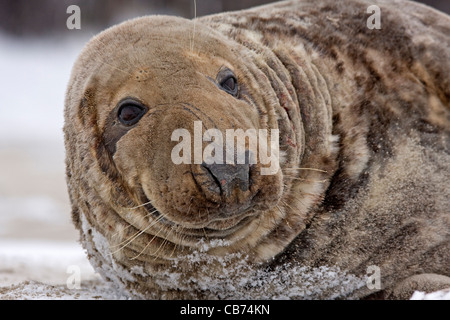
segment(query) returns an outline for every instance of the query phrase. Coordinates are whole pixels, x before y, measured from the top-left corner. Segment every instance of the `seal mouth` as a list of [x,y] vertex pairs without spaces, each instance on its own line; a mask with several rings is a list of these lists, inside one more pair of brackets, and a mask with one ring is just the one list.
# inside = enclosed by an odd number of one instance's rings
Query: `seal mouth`
[[246,226],[251,220],[251,216],[246,216],[236,221],[227,221],[225,220],[216,222],[216,224],[212,225],[208,225],[207,227],[193,228],[189,228],[183,227],[183,234],[187,236],[207,238],[223,238],[231,235],[235,233],[240,229]]
[[156,209],[148,198],[144,193],[144,201],[145,205],[143,206],[150,215],[160,223],[172,229],[174,229],[182,233],[187,236],[222,238],[231,235],[241,228],[250,223],[252,217],[256,215],[256,211],[254,209],[248,208],[240,214],[222,218],[218,218],[201,223],[187,223],[187,226],[174,221]]

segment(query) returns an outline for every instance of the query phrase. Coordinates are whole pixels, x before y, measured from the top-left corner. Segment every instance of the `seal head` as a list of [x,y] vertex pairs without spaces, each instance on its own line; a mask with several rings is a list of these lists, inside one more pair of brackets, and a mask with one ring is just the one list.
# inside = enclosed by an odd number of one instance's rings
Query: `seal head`
[[[279,167],[294,167],[303,153],[303,128],[292,88],[289,96],[284,97],[284,106],[280,106],[272,85],[278,75],[260,69],[272,70],[257,55],[203,25],[176,17],[145,17],[116,26],[92,39],[76,63],[67,95],[66,126],[68,175],[75,209],[74,217],[76,224],[80,224],[78,216],[83,213],[89,223],[97,227],[115,246],[122,247],[118,255],[149,256],[162,260],[175,256],[180,248],[195,248],[199,240],[225,239],[229,245],[215,250],[223,254],[255,246],[284,220],[285,212],[277,206],[290,186]],[[294,227],[279,244],[273,242],[274,249],[254,253],[255,258],[262,259],[280,250],[296,234]],[[277,147],[281,141],[279,154],[270,148],[274,141]],[[271,162],[261,162],[261,156],[270,157]],[[280,83],[279,90],[288,90]],[[140,236],[128,241],[137,232]]]

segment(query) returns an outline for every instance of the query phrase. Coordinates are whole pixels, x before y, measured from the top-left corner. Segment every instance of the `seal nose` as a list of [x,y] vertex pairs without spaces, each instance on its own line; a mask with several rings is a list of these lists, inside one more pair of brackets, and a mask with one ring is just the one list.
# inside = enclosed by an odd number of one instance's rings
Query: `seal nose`
[[248,191],[250,186],[250,164],[238,164],[234,165],[228,164],[206,164],[204,161],[200,166],[209,173],[217,186],[213,186],[212,190],[225,196],[229,197],[234,189],[238,188],[242,191]]

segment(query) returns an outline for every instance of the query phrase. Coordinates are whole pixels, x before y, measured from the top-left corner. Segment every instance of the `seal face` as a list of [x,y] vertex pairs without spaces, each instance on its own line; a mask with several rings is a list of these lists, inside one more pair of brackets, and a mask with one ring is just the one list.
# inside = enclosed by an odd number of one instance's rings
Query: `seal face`
[[[405,1],[406,13],[401,13],[390,2],[379,2],[392,38],[401,39],[394,43],[383,33],[368,29],[353,12],[365,13],[365,2],[351,1],[346,7],[330,1],[287,1],[245,11],[210,16],[192,21],[175,17],[157,16],[134,19],[108,29],[90,40],[75,64],[67,92],[65,106],[65,134],[67,181],[72,204],[72,217],[93,265],[102,275],[133,296],[156,298],[192,298],[281,297],[300,298],[313,291],[312,297],[364,296],[373,292],[364,287],[364,271],[370,264],[381,268],[387,288],[412,275],[428,272],[449,276],[449,222],[444,200],[450,196],[446,180],[439,172],[450,172],[449,140],[450,124],[450,86],[440,69],[448,70],[449,52],[444,49],[449,42],[450,18],[431,9]],[[435,17],[412,34],[404,22],[420,19],[407,14],[413,9],[419,17]],[[346,290],[324,283],[324,269],[336,274],[342,283],[351,284]],[[313,278],[320,284],[312,291],[304,285]],[[415,165],[413,172],[406,170],[406,162]],[[405,260],[412,251],[418,253],[409,262]],[[416,239],[428,239],[423,244],[413,245]],[[415,202],[406,200],[421,191]],[[433,42],[420,35],[433,34]],[[267,279],[280,279],[277,287]],[[286,288],[286,274],[291,277]],[[306,280],[298,274],[309,274]]]

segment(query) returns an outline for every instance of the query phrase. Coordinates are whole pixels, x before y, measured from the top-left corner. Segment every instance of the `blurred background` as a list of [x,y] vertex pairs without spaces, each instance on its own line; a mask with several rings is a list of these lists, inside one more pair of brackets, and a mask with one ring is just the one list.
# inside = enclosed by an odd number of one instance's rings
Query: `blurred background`
[[[108,26],[132,17],[149,14],[163,14],[176,15],[191,19],[194,15],[194,0],[41,0],[37,1],[23,0],[0,0],[0,29],[4,32],[14,36],[25,37],[48,35],[65,35],[68,31],[65,27],[67,17],[65,13],[68,5],[78,5],[82,10],[82,17],[83,29],[88,28],[98,31]],[[226,11],[237,10],[268,3],[275,0],[197,0],[197,15],[199,16]],[[447,13],[450,13],[450,0],[422,0],[421,2]]]
[[[77,243],[78,235],[71,223],[70,210],[64,175],[63,116],[64,96],[72,65],[81,49],[89,38],[107,27],[129,18],[150,14],[167,14],[192,18],[194,14],[194,0],[43,0],[36,1],[23,0],[0,0],[0,178],[0,287],[30,279],[42,281],[62,281],[66,275],[64,266],[75,263],[80,264],[84,254]],[[271,2],[271,0],[197,0],[197,16],[226,11],[242,9]],[[68,30],[65,23],[70,15],[66,11],[69,5],[78,5],[81,10],[81,30]],[[424,2],[444,12],[450,13],[450,1],[429,0]],[[56,272],[55,265],[59,268]]]

